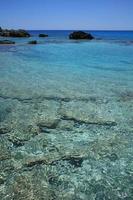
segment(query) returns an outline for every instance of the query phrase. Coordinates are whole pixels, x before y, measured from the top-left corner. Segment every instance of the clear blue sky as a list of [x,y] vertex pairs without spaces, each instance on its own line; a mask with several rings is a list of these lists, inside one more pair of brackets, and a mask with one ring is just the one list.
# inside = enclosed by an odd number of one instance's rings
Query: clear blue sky
[[133,0],[0,0],[0,26],[7,28],[14,28],[37,29],[41,29],[46,30],[55,29],[53,30],[62,29],[93,29],[128,29],[133,30]]

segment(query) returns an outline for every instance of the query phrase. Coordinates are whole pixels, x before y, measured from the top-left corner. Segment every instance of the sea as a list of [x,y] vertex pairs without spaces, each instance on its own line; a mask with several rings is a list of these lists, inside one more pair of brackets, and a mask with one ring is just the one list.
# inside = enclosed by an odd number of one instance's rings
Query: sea
[[[133,200],[133,31],[85,31],[90,33],[96,38],[90,41],[86,40],[69,40],[69,34],[74,30],[67,30],[61,31],[53,30],[28,30],[32,37],[29,38],[7,38],[16,42],[14,45],[0,45],[0,199],[3,200]],[[49,35],[45,38],[37,37],[41,32]],[[33,40],[37,40],[37,45],[32,45],[27,43]],[[7,39],[1,37],[0,40]]]

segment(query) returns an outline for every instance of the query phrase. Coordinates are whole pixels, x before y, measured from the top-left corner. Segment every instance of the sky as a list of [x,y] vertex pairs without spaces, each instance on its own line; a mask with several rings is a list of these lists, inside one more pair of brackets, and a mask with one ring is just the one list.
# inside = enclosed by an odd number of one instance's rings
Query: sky
[[4,0],[0,0],[0,26],[3,28],[23,28],[29,30],[82,30],[133,30],[133,0]]

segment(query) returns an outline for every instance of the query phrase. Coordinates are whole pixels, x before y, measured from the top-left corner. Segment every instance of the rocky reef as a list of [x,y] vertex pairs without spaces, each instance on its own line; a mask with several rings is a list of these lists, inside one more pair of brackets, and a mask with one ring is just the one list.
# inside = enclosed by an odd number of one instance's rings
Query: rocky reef
[[74,32],[69,35],[69,39],[73,39],[77,40],[80,39],[84,39],[91,40],[95,38],[89,33],[88,33],[81,31],[76,31]]
[[48,37],[48,35],[46,34],[41,34],[43,33],[39,34],[39,37]]
[[37,41],[35,40],[31,40],[33,41],[29,41],[28,44],[37,44]]
[[5,37],[30,37],[30,34],[25,30],[21,29],[17,30],[9,29],[4,29],[0,28],[0,36]]
[[[129,120],[124,118],[125,114],[123,110],[123,102],[127,110],[131,108],[125,105],[125,102],[118,101],[117,105],[119,109],[118,115],[113,111],[116,109],[112,103],[92,98],[88,99],[68,98],[61,98],[57,96],[44,96],[37,99],[33,97],[27,98],[10,95],[11,96],[0,95],[0,152],[0,199],[4,200],[6,195],[7,199],[22,200],[20,199],[34,200],[52,200],[56,199],[63,200],[73,200],[77,199],[82,200],[95,199],[99,200],[104,199],[109,199],[120,200],[125,198],[131,200],[131,178],[132,172],[131,151],[131,131],[125,127]],[[123,112],[123,119],[119,113],[119,112]],[[132,117],[132,112],[130,117]]]
[[0,44],[15,44],[15,42],[14,41],[6,40],[0,40]]

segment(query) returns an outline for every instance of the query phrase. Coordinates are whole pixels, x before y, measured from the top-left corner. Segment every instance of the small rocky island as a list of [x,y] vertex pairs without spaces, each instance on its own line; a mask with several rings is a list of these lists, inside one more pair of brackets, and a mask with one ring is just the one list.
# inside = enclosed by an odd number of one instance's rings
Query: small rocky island
[[0,26],[0,36],[3,37],[30,37],[30,34],[25,30],[21,29],[17,30],[11,29],[2,29]]
[[73,39],[78,40],[84,39],[91,40],[95,38],[89,33],[88,33],[81,31],[76,31],[74,32],[69,35],[69,39]]

